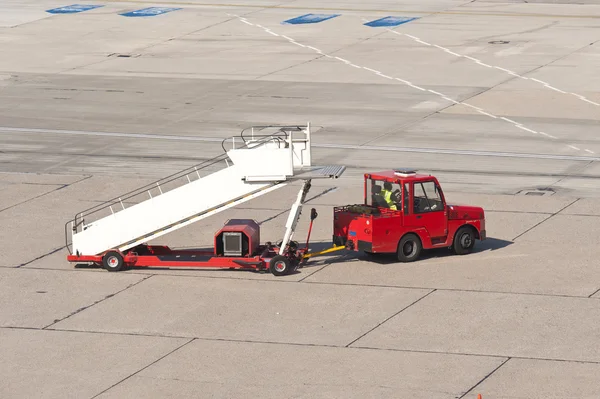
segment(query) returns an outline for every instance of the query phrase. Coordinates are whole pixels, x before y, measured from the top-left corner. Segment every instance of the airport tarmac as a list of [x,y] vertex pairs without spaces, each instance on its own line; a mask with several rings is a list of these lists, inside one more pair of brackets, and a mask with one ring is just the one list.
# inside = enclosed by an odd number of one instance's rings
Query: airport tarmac
[[[161,398],[422,398],[543,399],[600,397],[600,267],[600,161],[600,2],[439,0],[386,1],[194,1],[100,0],[88,9],[54,1],[8,0],[0,4],[0,352],[1,398]],[[94,267],[76,267],[66,261],[65,225],[75,213],[223,153],[221,141],[252,125],[309,123],[314,127],[313,163],[347,165],[347,170],[339,180],[314,181],[306,207],[319,211],[311,236],[315,249],[331,245],[332,207],[362,201],[363,173],[409,166],[438,177],[448,202],[478,205],[485,208],[487,236],[469,256],[455,256],[444,250],[428,251],[419,262],[405,264],[346,251],[316,258],[290,276],[223,270],[137,269],[113,273]],[[295,183],[153,241],[178,248],[211,246],[214,232],[229,218],[248,217],[261,222],[261,240],[281,240],[289,209],[300,185]],[[295,238],[302,242],[309,226],[305,211]],[[307,13],[323,20],[298,24]],[[167,7],[150,14],[146,7]]]

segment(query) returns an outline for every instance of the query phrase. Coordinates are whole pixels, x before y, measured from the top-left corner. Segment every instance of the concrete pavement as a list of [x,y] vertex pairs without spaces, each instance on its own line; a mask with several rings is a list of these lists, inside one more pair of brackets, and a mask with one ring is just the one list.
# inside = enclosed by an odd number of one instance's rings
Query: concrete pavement
[[[597,398],[600,281],[599,252],[600,143],[596,133],[600,125],[599,35],[600,5],[594,0],[581,5],[535,2],[429,0],[400,2],[316,1],[209,2],[173,1],[160,4],[180,9],[149,17],[125,17],[122,13],[159,5],[143,1],[101,1],[102,7],[71,14],[53,14],[45,11],[67,5],[49,1],[10,0],[0,4],[0,263],[0,314],[1,396],[6,398],[129,397],[477,398]],[[482,205],[486,211],[488,240],[477,244],[474,253],[460,258],[444,250],[427,252],[419,262],[401,265],[391,258],[343,252],[317,258],[291,276],[218,270],[135,269],[113,274],[96,267],[75,267],[67,262],[63,227],[75,213],[222,153],[221,141],[254,124],[310,123],[315,127],[314,162],[349,166],[340,180],[314,182],[308,206],[319,211],[311,237],[316,249],[330,245],[332,206],[362,201],[362,173],[406,165],[437,176],[449,202]],[[230,217],[251,217],[260,222],[262,240],[279,240],[298,186],[293,185],[158,239],[156,243],[182,248],[211,246],[213,233]],[[388,16],[419,17],[396,27],[367,27],[363,23]],[[308,13],[340,15],[322,22],[296,25],[282,22]],[[304,240],[308,219],[304,214],[296,239]]]

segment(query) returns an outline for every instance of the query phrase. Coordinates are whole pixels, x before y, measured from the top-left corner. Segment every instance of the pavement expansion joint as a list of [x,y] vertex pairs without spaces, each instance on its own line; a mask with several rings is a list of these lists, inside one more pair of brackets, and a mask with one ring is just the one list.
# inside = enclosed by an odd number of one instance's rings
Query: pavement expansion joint
[[478,386],[482,383],[499,369],[507,363],[512,358],[508,357],[507,359],[503,361],[500,365],[495,368],[489,373],[485,376],[472,387],[457,399],[461,399],[463,398],[470,393]]
[[154,276],[150,275],[143,278],[136,282],[131,284],[124,288],[114,293],[105,296],[105,297],[98,300],[89,305],[79,308],[63,318],[54,320],[54,322],[42,328],[43,329],[47,329],[52,326],[73,316],[98,304],[103,302],[108,299],[113,297],[145,281]]
[[174,349],[170,351],[164,355],[156,359],[150,363],[131,374],[114,384],[92,397],[93,399],[103,394],[134,376],[174,353],[196,340],[196,338],[193,338],[185,342]]
[[556,212],[553,213],[549,215],[549,216],[525,231],[515,237],[512,241],[516,241],[516,240],[534,229],[538,227],[547,221],[565,210],[579,201],[582,198],[578,198],[573,201]]
[[430,295],[437,291],[434,289],[429,292],[411,303],[392,315],[387,318],[383,321],[379,323],[374,327],[349,343],[344,346],[349,347],[384,324],[388,321],[397,316],[409,308],[416,304]]

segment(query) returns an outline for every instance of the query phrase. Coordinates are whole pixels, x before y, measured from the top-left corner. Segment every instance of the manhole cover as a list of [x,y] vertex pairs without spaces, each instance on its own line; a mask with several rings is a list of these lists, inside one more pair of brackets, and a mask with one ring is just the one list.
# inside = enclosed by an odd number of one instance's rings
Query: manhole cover
[[555,193],[552,189],[548,188],[543,188],[545,189],[540,189],[522,190],[516,193],[516,195],[539,196],[549,196],[555,194]]

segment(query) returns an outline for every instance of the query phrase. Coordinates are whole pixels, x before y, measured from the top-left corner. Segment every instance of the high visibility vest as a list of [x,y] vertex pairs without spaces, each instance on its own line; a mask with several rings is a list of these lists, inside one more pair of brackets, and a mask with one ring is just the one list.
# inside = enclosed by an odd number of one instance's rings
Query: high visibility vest
[[381,194],[386,202],[387,202],[391,210],[397,210],[397,208],[395,204],[391,198],[392,194],[392,192],[384,189],[384,190],[381,191]]

